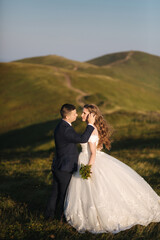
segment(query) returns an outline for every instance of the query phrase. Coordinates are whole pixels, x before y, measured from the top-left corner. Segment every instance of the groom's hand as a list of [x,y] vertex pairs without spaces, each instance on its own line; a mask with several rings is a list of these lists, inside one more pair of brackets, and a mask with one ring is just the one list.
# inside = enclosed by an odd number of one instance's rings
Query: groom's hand
[[91,114],[88,114],[88,124],[94,125],[95,119],[95,115],[93,113],[89,113]]

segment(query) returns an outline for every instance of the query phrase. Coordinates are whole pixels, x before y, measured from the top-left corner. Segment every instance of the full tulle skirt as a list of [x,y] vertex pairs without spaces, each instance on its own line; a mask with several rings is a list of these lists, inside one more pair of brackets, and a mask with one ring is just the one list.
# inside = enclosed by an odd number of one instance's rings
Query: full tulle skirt
[[[96,159],[92,169],[92,177],[86,180],[82,179],[79,174],[79,170],[73,175],[68,188],[65,200],[64,210],[66,219],[77,231],[82,232],[88,231],[94,233],[110,232],[115,233],[128,229],[135,225],[139,224],[145,226],[152,222],[160,222],[160,198],[145,180],[131,168],[117,159],[101,151],[97,151]],[[81,163],[88,164],[89,156],[86,152],[81,152],[79,156],[79,169]]]

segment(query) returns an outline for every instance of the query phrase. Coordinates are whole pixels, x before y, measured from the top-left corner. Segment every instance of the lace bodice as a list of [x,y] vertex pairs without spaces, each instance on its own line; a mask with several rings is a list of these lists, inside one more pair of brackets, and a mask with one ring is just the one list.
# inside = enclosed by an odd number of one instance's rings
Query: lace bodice
[[98,144],[99,139],[98,135],[92,134],[94,135],[91,135],[87,143],[83,143],[82,145],[82,143],[80,144],[82,148],[82,152],[84,153],[88,153],[89,155],[90,151],[90,148],[88,142],[96,143],[96,147]]

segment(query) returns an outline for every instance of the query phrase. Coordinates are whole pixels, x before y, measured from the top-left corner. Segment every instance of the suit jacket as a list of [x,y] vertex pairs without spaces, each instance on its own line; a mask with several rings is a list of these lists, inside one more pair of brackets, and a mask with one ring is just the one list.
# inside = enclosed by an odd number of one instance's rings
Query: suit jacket
[[71,173],[77,170],[78,156],[79,155],[78,150],[76,144],[79,143],[86,143],[94,129],[94,127],[90,125],[87,126],[86,129],[82,135],[76,133],[72,126],[69,125],[66,121],[62,120],[61,120],[57,126],[56,126],[54,134],[55,143],[56,151],[56,157],[53,159],[52,170],[57,170],[55,169],[62,171],[71,172]]

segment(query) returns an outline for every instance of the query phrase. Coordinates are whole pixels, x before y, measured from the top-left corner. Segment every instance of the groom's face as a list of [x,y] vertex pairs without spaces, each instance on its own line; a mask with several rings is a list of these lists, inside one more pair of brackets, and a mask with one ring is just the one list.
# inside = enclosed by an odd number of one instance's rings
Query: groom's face
[[78,115],[76,110],[77,109],[73,110],[66,116],[66,120],[71,123],[75,121],[76,120]]

